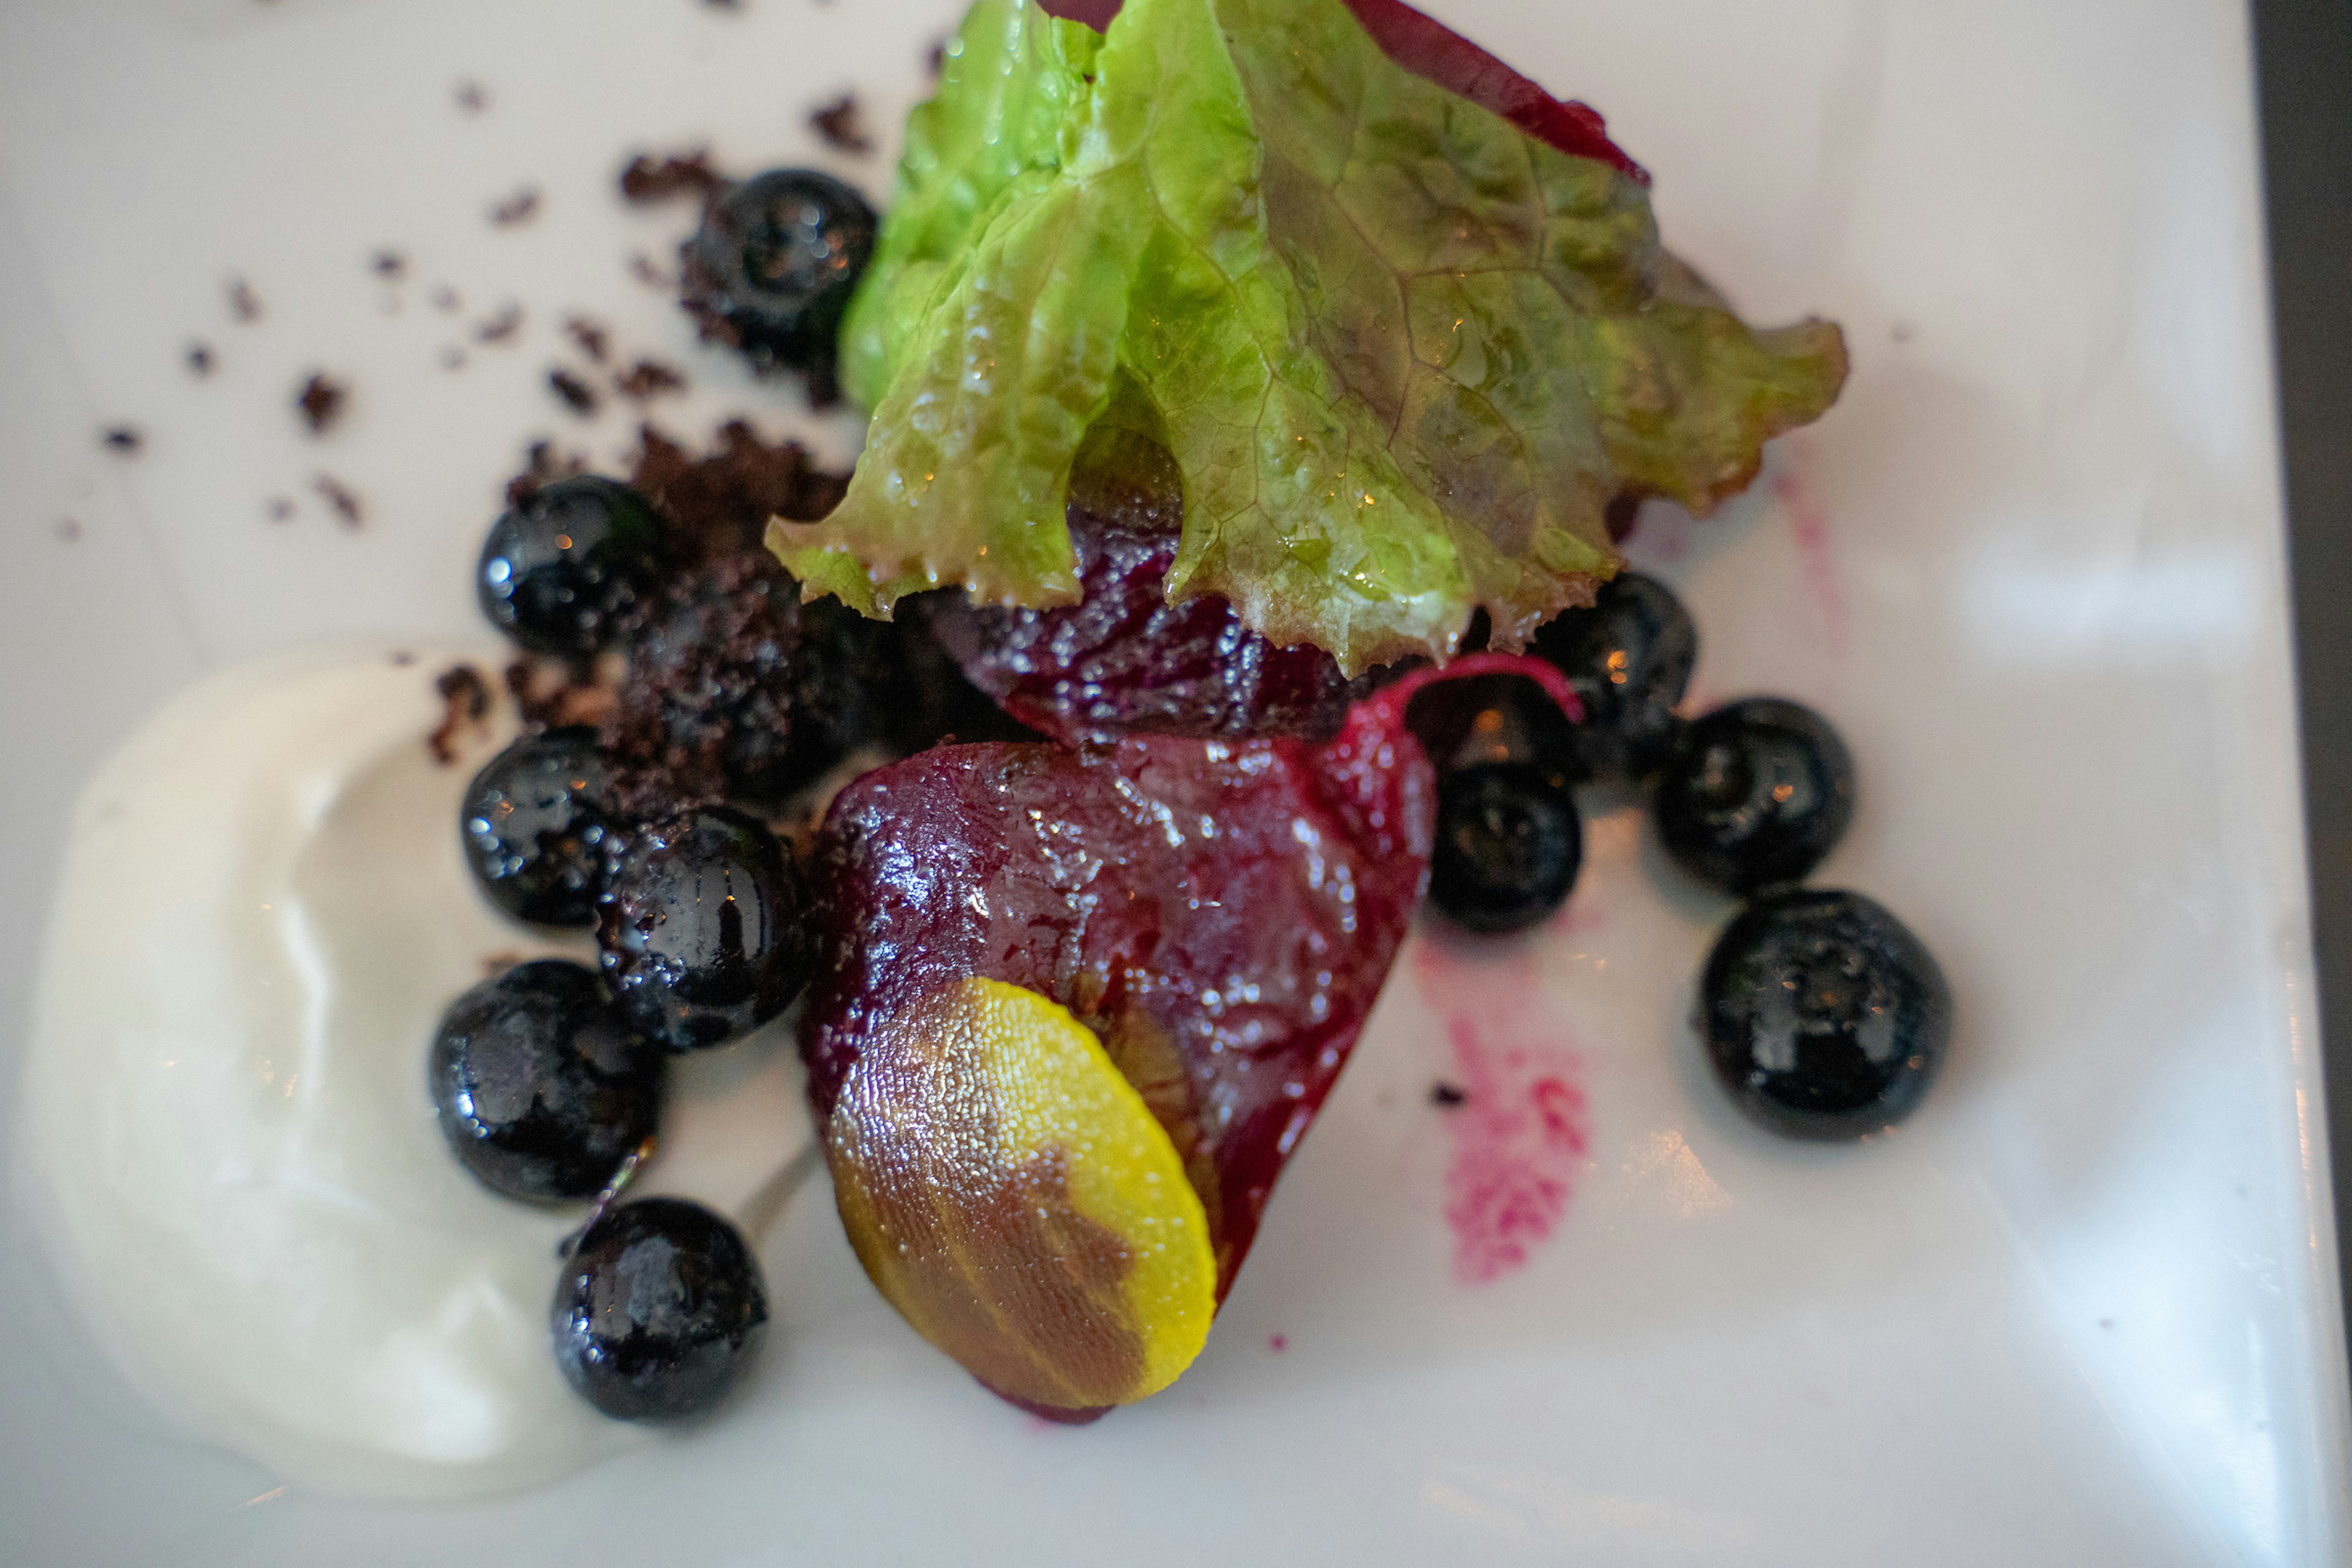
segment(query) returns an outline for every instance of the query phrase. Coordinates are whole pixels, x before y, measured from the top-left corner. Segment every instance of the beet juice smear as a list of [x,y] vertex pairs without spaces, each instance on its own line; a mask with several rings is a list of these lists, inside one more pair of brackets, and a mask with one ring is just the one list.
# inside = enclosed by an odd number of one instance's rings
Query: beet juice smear
[[[976,975],[1048,995],[1087,1026],[1171,1140],[1208,1217],[1221,1300],[1246,1256],[1276,1180],[1336,1082],[1384,983],[1426,882],[1434,806],[1434,770],[1404,719],[1412,693],[1453,673],[1422,669],[1354,706],[1330,742],[1138,736],[1087,749],[1003,743],[938,748],[864,776],[835,799],[815,844],[811,877],[825,941],[802,1018],[813,1108],[824,1126],[860,1054],[926,998]],[[1484,653],[1457,661],[1460,673],[1527,675],[1574,716],[1577,700],[1555,669],[1533,658]]]

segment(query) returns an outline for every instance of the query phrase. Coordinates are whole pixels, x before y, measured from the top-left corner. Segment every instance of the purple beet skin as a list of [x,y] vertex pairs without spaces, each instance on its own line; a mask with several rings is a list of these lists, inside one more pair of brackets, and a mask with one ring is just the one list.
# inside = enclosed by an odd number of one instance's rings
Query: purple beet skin
[[1118,506],[1107,516],[1073,500],[1066,511],[1085,596],[1079,605],[1049,610],[973,607],[959,595],[939,595],[923,605],[934,631],[971,680],[1016,719],[1048,736],[1075,744],[1146,733],[1198,738],[1288,737],[1324,742],[1339,733],[1349,702],[1381,683],[1377,671],[1350,683],[1329,655],[1308,645],[1279,649],[1246,626],[1228,600],[1203,595],[1172,605],[1164,599],[1164,582],[1177,552],[1178,536],[1160,509]]
[[1328,1094],[1372,1005],[1421,893],[1428,862],[1433,789],[1430,764],[1402,723],[1402,702],[1365,703],[1338,740],[1320,748],[1288,740],[1224,742],[1140,736],[1087,753],[1046,745],[999,743],[937,749],[864,776],[837,797],[816,842],[813,870],[824,949],[802,1021],[813,1102],[825,1118],[871,1029],[928,991],[977,974],[1049,994],[1092,1027],[1173,1139],[1209,1216],[1223,1293],[1246,1254],[1276,1175]]

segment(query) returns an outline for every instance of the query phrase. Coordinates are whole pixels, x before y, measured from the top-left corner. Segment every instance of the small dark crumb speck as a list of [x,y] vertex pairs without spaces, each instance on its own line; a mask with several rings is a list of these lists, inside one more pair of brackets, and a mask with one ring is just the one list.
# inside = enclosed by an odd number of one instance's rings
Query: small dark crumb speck
[[935,78],[942,75],[947,56],[947,41],[943,39],[933,43],[929,50],[928,60],[929,74]]
[[604,363],[608,354],[609,334],[605,327],[588,317],[575,314],[567,318],[563,324],[564,330],[592,361],[600,364]]
[[742,8],[742,0],[701,0],[708,9],[730,12],[740,12]]
[[811,125],[829,143],[845,151],[862,154],[872,151],[874,143],[863,126],[861,112],[854,93],[845,92],[836,100],[812,111],[809,117]]
[[398,281],[405,276],[408,265],[405,254],[393,247],[377,250],[371,261],[371,268],[379,276],[390,281]]
[[101,442],[110,450],[125,455],[136,454],[143,447],[144,436],[138,427],[128,425],[110,426],[101,433]]
[[290,521],[296,514],[295,503],[288,497],[278,496],[270,499],[266,504],[266,514],[270,521],[279,523]]
[[548,384],[558,397],[577,414],[589,416],[596,411],[599,400],[594,389],[570,370],[556,366],[548,373]]
[[509,506],[521,506],[545,484],[586,471],[586,459],[577,453],[559,452],[551,439],[537,439],[527,447],[525,469],[509,482],[505,493]]
[[494,314],[478,324],[474,331],[475,341],[481,343],[503,342],[514,337],[521,328],[524,319],[523,310],[519,304],[509,302]]
[[462,308],[462,298],[454,287],[445,283],[434,286],[428,296],[429,302],[436,310],[446,313],[455,313]]
[[390,657],[390,662],[396,667],[406,667],[416,663],[417,656],[413,650],[401,649],[393,651]]
[[232,318],[240,322],[249,322],[258,320],[263,313],[262,303],[247,279],[239,274],[229,278],[226,285],[227,305]]
[[1451,1083],[1441,1081],[1434,1085],[1431,1092],[1431,1100],[1441,1108],[1451,1109],[1457,1108],[1466,1102],[1468,1096],[1465,1090]]
[[331,476],[321,473],[314,477],[313,489],[331,508],[343,526],[356,531],[364,521],[364,508],[359,497],[346,486]]
[[201,378],[209,376],[215,367],[215,355],[208,343],[199,341],[191,343],[185,351],[185,362],[192,374]]
[[461,369],[467,363],[467,357],[463,348],[451,344],[443,349],[438,361],[446,371],[456,371]]
[[527,729],[534,731],[581,725],[606,727],[614,721],[617,706],[616,668],[607,660],[584,668],[564,660],[526,658],[512,662],[504,672],[504,683]]
[[645,402],[663,393],[683,389],[687,384],[684,376],[673,367],[652,359],[640,359],[635,365],[614,376],[613,384],[620,394],[634,400]]
[[479,724],[488,714],[492,691],[478,669],[468,663],[455,664],[436,678],[436,689],[446,703],[442,723],[428,736],[427,743],[437,763],[445,766],[456,762],[456,742],[458,731],[467,725]]
[[632,254],[627,262],[632,277],[649,287],[666,292],[677,287],[677,278],[658,266],[646,253],[640,251]]
[[509,195],[494,204],[488,212],[491,224],[499,226],[514,226],[527,222],[537,215],[541,202],[541,193],[536,186],[524,185]]
[[460,79],[454,89],[455,101],[461,111],[469,114],[479,114],[489,105],[488,90],[479,82],[472,79]]
[[665,154],[641,153],[633,156],[619,174],[619,189],[624,197],[632,203],[646,204],[664,201],[683,195],[708,195],[725,184],[724,177],[711,165],[708,148],[695,148],[682,153]]
[[55,528],[56,536],[62,542],[70,543],[78,541],[82,535],[82,525],[78,519],[67,517],[59,520]]
[[1915,324],[1907,321],[1897,321],[1891,325],[1890,335],[1893,341],[1898,343],[1908,343],[1916,338],[1917,330]]
[[2097,1325],[2103,1330],[2112,1330],[2116,1326],[2114,1319],[2100,1319]]
[[323,434],[341,418],[347,405],[349,388],[322,372],[310,374],[299,389],[294,403],[313,436]]

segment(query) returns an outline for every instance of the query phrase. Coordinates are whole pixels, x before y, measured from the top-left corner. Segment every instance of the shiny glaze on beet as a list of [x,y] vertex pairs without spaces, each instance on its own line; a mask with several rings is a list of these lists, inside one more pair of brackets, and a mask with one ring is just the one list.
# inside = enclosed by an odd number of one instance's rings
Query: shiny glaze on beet
[[931,989],[976,974],[1047,994],[1092,1027],[1173,1139],[1211,1218],[1223,1294],[1245,1255],[1277,1173],[1328,1094],[1375,999],[1423,886],[1433,787],[1427,760],[1400,722],[1401,702],[1363,704],[1339,740],[1320,749],[1287,740],[1231,742],[1138,737],[1089,753],[1036,745],[994,744],[940,749],[865,776],[837,797],[818,838],[811,871],[824,942],[802,1022],[812,1100],[823,1118],[870,1031]]
[[1106,742],[1134,732],[1202,738],[1286,736],[1325,742],[1339,733],[1350,702],[1380,683],[1377,671],[1351,683],[1328,654],[1310,646],[1278,648],[1248,627],[1229,600],[1204,594],[1171,605],[1164,582],[1176,558],[1182,511],[1181,478],[1164,447],[1132,441],[1082,454],[1066,513],[1084,595],[1077,605],[1045,610],[972,606],[960,595],[940,595],[925,606],[931,628],[970,680],[1022,723],[1067,743]]

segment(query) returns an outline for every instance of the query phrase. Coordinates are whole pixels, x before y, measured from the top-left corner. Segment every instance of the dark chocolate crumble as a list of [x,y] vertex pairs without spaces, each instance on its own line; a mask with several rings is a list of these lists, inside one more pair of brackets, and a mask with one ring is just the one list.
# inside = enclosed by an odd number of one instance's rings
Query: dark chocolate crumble
[[727,183],[711,164],[708,149],[697,148],[686,153],[662,155],[643,153],[631,158],[619,174],[619,188],[624,197],[632,203],[647,204],[664,201],[684,195],[709,195]]
[[458,732],[467,725],[478,724],[487,718],[491,703],[491,690],[478,671],[470,664],[459,663],[449,668],[436,679],[436,689],[446,705],[442,721],[426,742],[437,763],[446,767],[457,760],[456,741]]
[[536,216],[541,204],[541,195],[536,186],[525,185],[492,205],[489,212],[490,222],[497,226],[515,226],[529,221]]
[[503,342],[512,338],[520,331],[524,321],[524,313],[520,304],[509,302],[500,308],[499,311],[476,326],[473,335],[476,341],[481,343]]
[[599,364],[605,363],[609,349],[609,331],[604,325],[585,316],[575,314],[566,318],[562,328],[590,360]]
[[321,435],[340,420],[347,406],[349,388],[320,371],[310,374],[298,391],[294,403],[312,436]]
[[577,453],[559,453],[551,440],[540,439],[530,443],[527,449],[525,470],[509,480],[504,492],[509,506],[520,506],[545,485],[585,471],[585,459]]
[[633,367],[614,376],[614,389],[625,396],[639,402],[646,401],[663,393],[682,390],[687,384],[684,375],[673,367],[652,359],[640,359]]
[[594,388],[572,372],[562,367],[552,367],[548,374],[548,384],[555,395],[575,413],[583,416],[593,416],[597,409],[599,399]]
[[812,111],[809,117],[811,125],[827,142],[844,151],[860,154],[870,153],[875,145],[864,127],[858,103],[854,93],[845,92],[836,100]]
[[343,526],[356,531],[364,521],[364,509],[359,497],[347,486],[331,475],[320,473],[314,477],[313,489],[329,505]]

